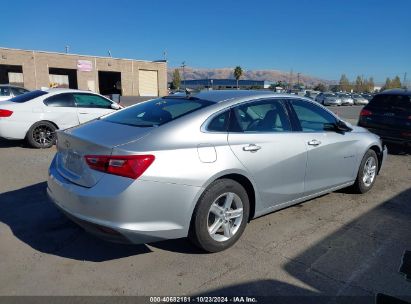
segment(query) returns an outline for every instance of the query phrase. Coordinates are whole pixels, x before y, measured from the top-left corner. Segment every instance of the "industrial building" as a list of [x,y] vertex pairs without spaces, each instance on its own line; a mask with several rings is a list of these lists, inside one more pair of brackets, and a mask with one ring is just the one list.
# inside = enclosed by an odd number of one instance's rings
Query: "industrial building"
[[9,83],[21,86],[31,90],[43,87],[62,87],[93,91],[104,95],[119,94],[123,96],[162,96],[167,94],[167,62],[163,60],[157,61],[148,61],[107,57],[90,56],[73,54],[3,48],[0,48],[0,84]]

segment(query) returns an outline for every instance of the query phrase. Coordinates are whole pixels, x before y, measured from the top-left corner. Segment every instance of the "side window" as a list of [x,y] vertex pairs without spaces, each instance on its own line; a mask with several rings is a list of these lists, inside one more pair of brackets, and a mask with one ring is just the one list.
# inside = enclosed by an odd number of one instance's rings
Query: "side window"
[[282,132],[291,130],[291,125],[283,105],[279,100],[264,100],[260,101],[252,102],[235,107],[232,112],[232,119],[230,119],[230,131],[233,132]]
[[75,105],[74,100],[72,95],[68,93],[64,94],[60,94],[52,96],[44,100],[44,104],[50,107],[75,107]]
[[207,131],[216,132],[226,132],[228,127],[229,114],[229,110],[226,111],[218,115],[211,120],[207,127]]
[[111,102],[100,96],[91,94],[73,94],[77,107],[94,108],[111,108]]
[[0,87],[0,96],[10,96],[10,91],[8,87]]
[[295,99],[297,100],[291,100],[291,104],[295,112],[301,127],[302,131],[306,132],[310,132],[323,131],[329,129],[330,125],[336,124],[336,119],[334,116],[315,104],[302,100]]

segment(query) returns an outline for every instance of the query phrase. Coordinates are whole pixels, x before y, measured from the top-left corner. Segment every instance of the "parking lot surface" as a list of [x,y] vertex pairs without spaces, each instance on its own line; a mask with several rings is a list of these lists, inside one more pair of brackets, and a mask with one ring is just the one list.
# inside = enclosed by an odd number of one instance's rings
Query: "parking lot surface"
[[[411,284],[399,270],[404,251],[411,250],[411,156],[405,153],[391,154],[371,191],[364,195],[357,195],[343,190],[258,218],[249,224],[243,236],[235,246],[226,251],[214,254],[203,254],[184,239],[143,245],[122,245],[105,242],[87,234],[64,217],[47,199],[45,190],[48,167],[56,149],[38,150],[27,148],[23,143],[0,140],[0,295],[190,295],[194,294],[257,295],[370,295],[381,293],[405,299],[411,296]],[[338,114],[352,122],[357,120],[360,107],[340,107],[334,109]]]

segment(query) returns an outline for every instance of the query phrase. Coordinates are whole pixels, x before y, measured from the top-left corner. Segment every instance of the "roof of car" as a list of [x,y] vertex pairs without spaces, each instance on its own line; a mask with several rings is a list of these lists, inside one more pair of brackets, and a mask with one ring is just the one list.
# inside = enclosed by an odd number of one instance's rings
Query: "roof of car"
[[83,93],[87,93],[98,94],[96,93],[91,91],[83,90],[72,89],[62,88],[46,88],[48,89],[44,89],[43,91],[51,93],[61,93],[72,92]]
[[198,93],[190,95],[193,97],[213,102],[217,103],[229,100],[237,99],[242,98],[257,98],[270,96],[283,97],[295,97],[295,95],[285,94],[276,93],[272,91],[254,90],[216,90],[214,91],[202,91]]
[[411,96],[411,90],[405,89],[388,89],[390,90],[385,90],[378,94],[383,94],[392,95],[390,94],[397,95],[402,95]]

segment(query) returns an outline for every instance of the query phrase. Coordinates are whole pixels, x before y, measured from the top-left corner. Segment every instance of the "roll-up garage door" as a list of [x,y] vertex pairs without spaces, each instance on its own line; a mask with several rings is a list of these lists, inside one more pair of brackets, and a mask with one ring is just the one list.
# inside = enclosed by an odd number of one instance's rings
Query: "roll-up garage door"
[[158,73],[157,71],[145,70],[139,70],[139,92],[140,96],[158,96]]

